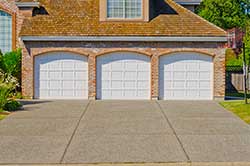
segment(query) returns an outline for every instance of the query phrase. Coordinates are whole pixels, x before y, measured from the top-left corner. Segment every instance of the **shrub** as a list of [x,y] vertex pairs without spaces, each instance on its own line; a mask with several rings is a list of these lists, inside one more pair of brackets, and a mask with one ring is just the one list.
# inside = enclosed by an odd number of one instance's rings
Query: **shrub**
[[242,58],[241,56],[237,56],[232,49],[227,49],[226,52],[226,65],[229,66],[242,66],[243,63]]
[[8,102],[8,100],[16,86],[16,82],[15,79],[11,78],[5,79],[5,75],[4,73],[0,71],[0,111],[3,111],[5,106]]
[[18,51],[14,51],[7,53],[6,53],[3,55],[0,54],[0,69],[2,70],[6,77],[8,77],[12,76],[16,78],[20,83],[21,75],[21,59],[22,55],[21,53],[21,49],[16,50]]
[[15,111],[19,109],[20,109],[21,105],[22,106],[20,102],[13,100],[8,100],[6,104],[5,104],[3,109],[7,111]]
[[23,99],[22,93],[21,92],[17,92],[13,94],[13,98],[16,99]]
[[12,86],[8,84],[2,83],[0,83],[0,110],[3,111],[5,106],[8,102],[8,99],[10,95],[12,90],[13,90],[13,86]]

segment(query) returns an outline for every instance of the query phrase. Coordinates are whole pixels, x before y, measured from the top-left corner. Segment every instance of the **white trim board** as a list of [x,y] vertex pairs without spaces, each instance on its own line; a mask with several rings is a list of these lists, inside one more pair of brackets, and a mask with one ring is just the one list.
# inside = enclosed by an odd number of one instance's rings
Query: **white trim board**
[[16,4],[15,2],[16,6],[21,7],[39,7],[40,5],[40,3],[38,2],[16,2]]

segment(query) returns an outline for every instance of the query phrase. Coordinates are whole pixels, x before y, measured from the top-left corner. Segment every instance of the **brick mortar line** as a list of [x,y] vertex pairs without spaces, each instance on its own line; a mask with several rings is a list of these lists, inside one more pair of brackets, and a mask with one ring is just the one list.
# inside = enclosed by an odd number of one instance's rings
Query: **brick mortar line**
[[189,163],[190,161],[191,163],[191,160],[186,151],[184,148],[184,147],[174,128],[166,114],[164,112],[162,107],[158,101],[154,101],[158,104],[157,105],[159,108],[165,119],[169,125],[173,132],[183,151]]
[[61,158],[59,163],[62,164],[64,158],[71,143],[73,139],[73,137],[74,137],[79,126],[81,121],[86,113],[91,103],[91,101],[89,101],[87,105],[84,109],[83,112],[80,117],[79,121],[78,121],[76,126],[73,132],[67,145]]

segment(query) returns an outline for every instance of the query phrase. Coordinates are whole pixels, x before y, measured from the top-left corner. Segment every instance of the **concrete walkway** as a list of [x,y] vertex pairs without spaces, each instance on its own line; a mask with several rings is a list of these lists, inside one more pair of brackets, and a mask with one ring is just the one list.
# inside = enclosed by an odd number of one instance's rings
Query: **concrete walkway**
[[90,165],[94,164],[107,165],[134,165],[148,165],[152,166],[159,165],[190,165],[210,165],[214,166],[243,165],[250,163],[250,127],[231,113],[225,110],[215,102],[211,101],[186,101],[182,102],[166,101],[82,101],[25,101],[24,106],[25,110],[11,114],[8,118],[0,122],[0,165],[7,164],[43,164],[47,165],[52,164],[69,165],[81,164]]

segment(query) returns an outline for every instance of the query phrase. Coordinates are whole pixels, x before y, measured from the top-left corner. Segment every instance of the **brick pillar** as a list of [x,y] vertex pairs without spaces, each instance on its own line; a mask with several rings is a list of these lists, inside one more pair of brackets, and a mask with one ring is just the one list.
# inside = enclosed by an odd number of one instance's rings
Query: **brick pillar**
[[216,52],[216,56],[214,58],[214,98],[217,99],[224,98],[225,94],[225,48],[224,50],[223,48]]
[[158,82],[159,76],[159,69],[158,65],[159,61],[159,57],[157,55],[153,55],[151,58],[151,99],[156,100],[158,100],[159,96],[159,91],[158,93],[159,89],[158,87],[159,85],[159,80]]
[[89,69],[89,99],[91,100],[95,100],[96,98],[96,56],[94,55],[89,55],[88,61]]
[[24,47],[24,43],[20,42],[20,43],[22,50],[22,84],[22,94],[25,98],[29,98],[30,99],[34,97],[34,86],[33,82],[34,78],[33,73],[33,58],[29,53],[29,52],[25,46]]

